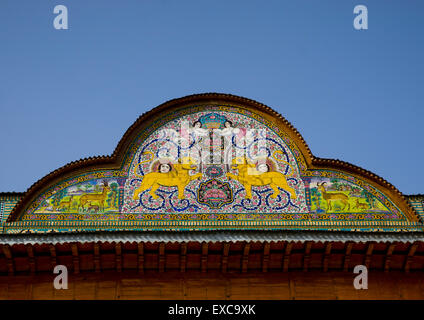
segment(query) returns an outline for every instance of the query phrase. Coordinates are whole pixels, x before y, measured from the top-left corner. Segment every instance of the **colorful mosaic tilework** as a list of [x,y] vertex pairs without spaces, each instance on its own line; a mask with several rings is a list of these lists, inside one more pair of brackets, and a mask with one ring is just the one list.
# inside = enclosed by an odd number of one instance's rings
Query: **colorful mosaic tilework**
[[0,220],[0,224],[4,224],[6,221],[10,213],[13,209],[19,200],[20,200],[21,196],[15,195],[0,195],[0,216],[1,216]]
[[424,221],[424,195],[419,195],[421,196],[412,196],[408,197],[408,200],[411,205]]
[[0,202],[0,224],[3,224],[4,210],[4,203],[2,202]]
[[154,131],[141,133],[126,157],[122,170],[100,171],[73,177],[53,187],[42,195],[20,220],[25,221],[174,221],[310,221],[324,222],[367,221],[407,222],[405,215],[383,193],[359,178],[334,170],[307,170],[304,158],[295,144],[279,129],[264,119],[244,110],[213,105],[162,117],[153,125]]

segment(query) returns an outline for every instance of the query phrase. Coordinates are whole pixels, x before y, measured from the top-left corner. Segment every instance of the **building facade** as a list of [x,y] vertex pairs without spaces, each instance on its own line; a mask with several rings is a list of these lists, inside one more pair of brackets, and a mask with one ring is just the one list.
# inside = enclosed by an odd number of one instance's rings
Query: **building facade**
[[[322,159],[314,156],[297,130],[279,114],[263,104],[238,96],[210,93],[189,96],[169,101],[140,116],[124,135],[112,155],[78,160],[54,171],[35,183],[24,193],[0,193],[0,297],[4,299],[420,299],[424,297],[424,236],[423,213],[424,195],[407,196],[383,179],[368,171],[340,160]],[[57,264],[65,266],[69,272],[69,287],[65,291],[53,288],[54,268]],[[356,290],[353,285],[353,268],[358,265],[366,266],[368,271],[368,289]]]

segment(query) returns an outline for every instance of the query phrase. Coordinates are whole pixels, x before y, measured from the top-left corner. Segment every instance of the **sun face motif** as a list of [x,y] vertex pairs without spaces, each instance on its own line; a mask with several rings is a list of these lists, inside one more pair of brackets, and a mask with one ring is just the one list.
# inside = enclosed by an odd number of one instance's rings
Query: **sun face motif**
[[167,173],[171,171],[171,166],[169,164],[165,163],[161,163],[158,168],[160,173]]

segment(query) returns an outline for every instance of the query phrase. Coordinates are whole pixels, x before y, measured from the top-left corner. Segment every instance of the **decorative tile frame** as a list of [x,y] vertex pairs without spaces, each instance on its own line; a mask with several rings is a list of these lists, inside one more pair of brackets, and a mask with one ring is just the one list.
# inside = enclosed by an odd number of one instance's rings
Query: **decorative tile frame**
[[[136,122],[126,133],[112,156],[86,159],[63,167],[37,182],[27,193],[11,214],[5,227],[6,233],[39,232],[73,232],[107,230],[179,230],[250,229],[296,229],[370,231],[387,231],[422,230],[422,224],[414,211],[399,192],[384,180],[365,170],[337,160],[320,159],[313,156],[300,134],[284,119],[274,111],[267,107],[248,99],[228,95],[212,94],[190,96],[165,103],[140,118]],[[366,190],[384,204],[393,216],[381,214],[367,215],[356,215],[356,219],[349,219],[348,214],[342,215],[320,214],[315,217],[309,212],[299,213],[298,217],[287,213],[273,213],[266,216],[262,213],[241,213],[234,219],[235,213],[218,212],[218,213],[193,215],[188,213],[148,215],[140,217],[132,213],[74,215],[58,213],[52,214],[50,220],[45,216],[41,218],[34,213],[40,205],[56,193],[76,185],[95,179],[127,178],[136,154],[142,144],[156,130],[178,118],[204,111],[227,113],[238,113],[262,123],[280,137],[293,155],[302,178],[339,179],[348,182]],[[119,202],[122,206],[123,195],[119,194]],[[308,191],[310,197],[310,191],[306,189],[305,194],[308,202]]]

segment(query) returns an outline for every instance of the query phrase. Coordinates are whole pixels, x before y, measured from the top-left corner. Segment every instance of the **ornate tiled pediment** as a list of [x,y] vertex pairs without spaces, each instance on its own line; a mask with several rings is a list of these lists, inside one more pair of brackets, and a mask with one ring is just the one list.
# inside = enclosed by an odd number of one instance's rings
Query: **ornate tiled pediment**
[[9,217],[5,232],[72,232],[102,230],[188,230],[233,229],[301,229],[382,231],[421,230],[421,224],[417,215],[400,193],[386,181],[365,170],[340,161],[315,158],[300,135],[285,119],[269,108],[254,101],[230,95],[205,94],[191,96],[167,102],[139,118],[126,133],[112,156],[87,159],[72,163],[50,174],[32,186]]

